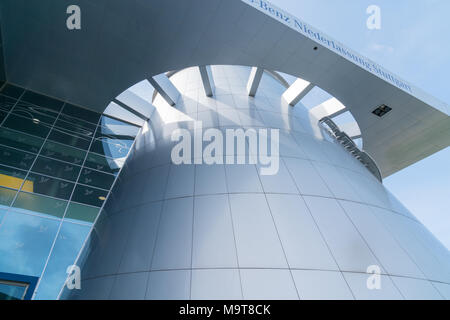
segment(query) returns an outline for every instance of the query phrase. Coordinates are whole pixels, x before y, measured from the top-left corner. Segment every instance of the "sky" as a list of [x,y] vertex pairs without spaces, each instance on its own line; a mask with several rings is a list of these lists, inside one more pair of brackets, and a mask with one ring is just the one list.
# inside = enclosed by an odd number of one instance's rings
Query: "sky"
[[[269,0],[274,4],[339,41],[348,47],[365,56],[397,75],[450,105],[450,23],[449,19],[450,9],[450,1],[446,0],[287,0]],[[427,158],[386,178],[383,183],[446,247],[450,250],[450,147]],[[365,24],[369,16],[365,10],[371,5],[377,5],[381,11],[381,30],[369,30]]]

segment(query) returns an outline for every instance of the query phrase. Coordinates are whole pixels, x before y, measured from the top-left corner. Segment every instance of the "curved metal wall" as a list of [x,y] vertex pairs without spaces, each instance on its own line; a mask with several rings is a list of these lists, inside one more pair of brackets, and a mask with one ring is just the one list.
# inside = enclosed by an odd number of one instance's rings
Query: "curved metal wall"
[[[213,73],[216,90],[213,98],[205,97],[198,68],[188,68],[170,78],[182,94],[175,108],[167,106],[158,95],[155,101],[156,111],[139,137],[79,259],[82,277],[82,290],[63,291],[62,298],[83,299],[375,299],[450,298],[450,256],[448,250],[377,181],[365,167],[320,130],[317,122],[300,103],[293,108],[280,101],[284,87],[271,77],[264,75],[255,99],[248,97],[245,89],[250,69],[245,67],[214,66]],[[194,131],[192,121],[186,121],[186,117],[203,121],[203,128],[276,128],[280,130],[280,165],[278,173],[272,176],[261,176],[257,165],[173,165],[169,155],[175,143],[170,138],[173,129],[181,127]],[[367,285],[369,266],[379,266],[381,288],[370,290]]]

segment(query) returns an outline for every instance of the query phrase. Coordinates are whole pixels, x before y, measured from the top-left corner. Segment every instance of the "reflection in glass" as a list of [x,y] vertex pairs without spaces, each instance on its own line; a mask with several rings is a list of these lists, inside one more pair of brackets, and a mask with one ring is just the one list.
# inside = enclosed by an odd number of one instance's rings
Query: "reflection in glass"
[[6,112],[0,110],[0,123],[2,123],[5,118],[6,118],[7,114]]
[[107,191],[102,190],[86,186],[78,185],[77,185],[74,192],[72,199],[72,201],[78,202],[94,206],[101,207],[107,195]]
[[26,118],[31,119],[36,123],[51,125],[55,122],[56,117],[58,116],[58,112],[55,112],[54,110],[43,107],[36,106],[22,101],[19,101],[11,112],[16,115]]
[[24,150],[29,152],[38,153],[39,150],[44,140],[40,138],[22,133],[18,131],[15,131],[4,128],[0,128],[0,144]]
[[82,149],[86,149],[89,147],[90,141],[90,140],[85,139],[78,137],[77,136],[65,133],[57,129],[53,129],[48,138],[50,140],[64,144],[78,148]]
[[134,137],[139,133],[140,127],[135,126],[104,116],[103,116],[99,127],[96,132],[102,135],[125,136],[130,137]]
[[24,152],[14,149],[6,147],[0,145],[0,164],[3,164],[9,166],[17,167],[21,169],[29,169],[32,164],[34,159],[36,156],[33,154]]
[[[35,299],[55,299],[65,280],[67,266],[73,263],[90,229],[98,214],[119,171],[140,128],[102,115],[98,113],[53,99],[6,83],[0,93],[0,272],[38,276],[45,271]],[[0,281],[0,296],[19,297],[23,293],[14,286],[5,287]],[[56,236],[55,247],[44,271],[44,265]],[[61,232],[57,235],[57,231],[63,217]],[[76,184],[78,177],[80,185]]]
[[16,102],[16,100],[9,97],[3,96],[5,95],[0,95],[0,110],[7,113],[8,112],[10,111]]
[[45,107],[52,110],[59,112],[63,106],[63,102],[52,98],[29,91],[26,91],[23,95],[21,99],[21,100],[26,101],[35,105]]
[[26,191],[31,192],[68,200],[74,187],[74,183],[41,175],[31,173],[27,178],[28,188],[24,188],[27,186],[25,183],[21,191]]
[[59,225],[59,221],[10,211],[4,219],[0,229],[0,269],[3,272],[20,274],[36,276],[40,276],[55,236]]
[[73,165],[59,161],[41,157],[38,158],[33,166],[32,171],[43,174],[61,178],[66,180],[75,181],[77,178],[80,170],[80,166]]
[[124,164],[123,160],[107,158],[103,156],[92,153],[89,153],[87,157],[86,161],[84,165],[87,167],[102,171],[109,173],[116,174]]
[[56,299],[62,286],[64,285],[67,275],[66,271],[68,266],[73,265],[80,249],[83,245],[84,241],[90,230],[90,226],[74,224],[65,221],[62,225],[50,258],[43,276],[36,291],[35,299],[40,300],[45,300]]
[[28,287],[28,285],[24,283],[20,283],[0,280],[0,300],[23,300]]
[[9,115],[4,122],[3,126],[12,129],[43,138],[45,138],[50,130],[49,126],[43,123],[38,119],[27,118],[12,114]]
[[55,142],[47,141],[44,146],[41,152],[42,155],[60,160],[71,163],[81,165],[85,157],[86,153],[84,150],[77,149],[61,144]]
[[55,199],[35,194],[28,193],[24,192],[20,192],[17,197],[12,206],[24,211],[28,213],[40,213],[46,215],[54,216],[59,218],[63,217],[67,201]]
[[70,104],[66,104],[63,109],[62,113],[73,117],[76,117],[94,124],[97,124],[100,117],[100,114],[86,109],[75,106]]
[[85,127],[75,123],[59,119],[55,124],[55,128],[62,132],[86,139],[91,139],[93,136],[95,128],[95,125],[94,127],[90,129],[86,128]]
[[13,200],[15,195],[16,195],[17,191],[11,189],[0,187],[0,208],[6,207],[10,206],[10,205]]
[[84,168],[81,172],[80,178],[79,179],[79,183],[91,185],[97,187],[104,189],[109,189],[114,181],[115,177],[115,176],[107,174],[101,172],[86,168]]
[[100,137],[95,139],[91,146],[90,151],[112,158],[123,158],[127,156],[130,147],[133,142],[132,140],[123,140],[111,139],[107,137]]
[[97,207],[93,207],[76,203],[72,202],[71,202],[68,207],[65,217],[66,220],[71,220],[79,222],[84,222],[93,223],[98,214],[100,209]]
[[4,166],[0,165],[0,186],[18,190],[22,184],[23,181],[26,175],[26,171],[21,170]]

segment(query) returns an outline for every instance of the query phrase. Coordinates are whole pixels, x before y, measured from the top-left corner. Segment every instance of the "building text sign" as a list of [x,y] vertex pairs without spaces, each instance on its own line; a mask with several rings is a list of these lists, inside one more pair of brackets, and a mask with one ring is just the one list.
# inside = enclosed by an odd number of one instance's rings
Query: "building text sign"
[[374,74],[383,79],[391,83],[399,88],[412,94],[412,87],[403,80],[389,72],[367,58],[360,55],[344,46],[340,43],[312,27],[295,17],[289,14],[267,1],[263,0],[241,0],[244,2],[254,7],[260,11],[274,18],[325,47]]

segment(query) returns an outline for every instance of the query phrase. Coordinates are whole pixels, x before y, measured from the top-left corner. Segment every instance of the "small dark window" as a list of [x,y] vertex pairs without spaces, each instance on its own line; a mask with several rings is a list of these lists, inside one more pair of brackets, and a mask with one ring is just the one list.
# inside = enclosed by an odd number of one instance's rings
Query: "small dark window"
[[382,117],[388,113],[393,109],[388,106],[384,105],[381,105],[373,111],[372,112],[372,113],[381,118]]

